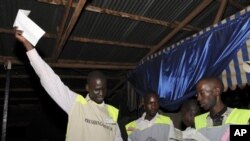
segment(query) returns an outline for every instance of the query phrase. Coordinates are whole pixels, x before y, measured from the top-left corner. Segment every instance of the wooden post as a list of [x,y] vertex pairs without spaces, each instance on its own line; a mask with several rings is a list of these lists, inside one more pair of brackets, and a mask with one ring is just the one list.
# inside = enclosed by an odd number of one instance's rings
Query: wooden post
[[7,122],[8,108],[9,94],[10,78],[11,63],[12,62],[8,60],[7,62],[6,71],[7,69],[6,78],[5,94],[4,101],[3,113],[2,128],[2,136],[1,141],[5,141],[6,139],[6,132]]

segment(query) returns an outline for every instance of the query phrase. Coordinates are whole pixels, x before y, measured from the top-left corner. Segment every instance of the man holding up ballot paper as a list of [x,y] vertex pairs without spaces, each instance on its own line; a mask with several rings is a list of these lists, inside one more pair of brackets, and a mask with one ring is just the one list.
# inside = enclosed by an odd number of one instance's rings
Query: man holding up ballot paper
[[[106,78],[102,72],[96,71],[92,72],[88,75],[86,88],[90,93],[85,97],[72,91],[63,83],[59,77],[44,60],[40,57],[38,53],[29,40],[24,37],[22,29],[26,30],[25,25],[21,25],[21,28],[16,25],[14,23],[15,28],[14,31],[16,39],[23,44],[27,51],[26,53],[28,57],[33,68],[40,79],[41,84],[47,92],[52,98],[68,115],[68,122],[66,140],[69,141],[121,141],[122,139],[120,134],[120,130],[117,123],[118,114],[118,110],[112,106],[104,103],[104,99],[106,95],[107,87]],[[30,35],[37,33],[28,33]],[[26,17],[23,14],[22,17]]]
[[13,25],[13,27],[14,27],[18,28],[16,29],[22,31],[22,35],[34,46],[36,46],[36,45],[39,40],[45,33],[46,32],[42,29],[28,17],[31,11],[27,10],[19,9],[19,10],[16,17],[15,21]]

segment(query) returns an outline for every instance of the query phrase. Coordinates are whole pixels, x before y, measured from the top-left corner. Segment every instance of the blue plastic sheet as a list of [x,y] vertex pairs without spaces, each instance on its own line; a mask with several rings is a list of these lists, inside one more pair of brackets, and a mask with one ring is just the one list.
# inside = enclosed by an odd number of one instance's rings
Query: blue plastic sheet
[[235,13],[235,19],[226,19],[226,22],[218,23],[217,26],[212,26],[207,30],[198,33],[197,36],[186,39],[182,42],[170,50],[166,48],[144,59],[137,68],[128,74],[128,79],[136,89],[138,94],[143,95],[149,90],[153,90],[157,91],[160,97],[160,105],[167,110],[172,111],[177,109],[183,101],[190,97],[194,96],[195,92],[195,86],[198,81],[199,80],[204,77],[213,76],[219,77],[223,70],[224,70],[240,48],[245,45],[246,41],[250,35],[250,12],[245,9],[245,14]]

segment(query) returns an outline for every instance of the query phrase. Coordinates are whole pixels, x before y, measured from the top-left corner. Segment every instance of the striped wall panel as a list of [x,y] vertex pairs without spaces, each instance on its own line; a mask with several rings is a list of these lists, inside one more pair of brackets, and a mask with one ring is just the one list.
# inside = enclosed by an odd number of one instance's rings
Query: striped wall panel
[[226,69],[222,72],[221,78],[225,86],[224,91],[227,91],[228,89],[229,88],[233,90],[234,90],[238,87],[243,88],[248,84],[250,84],[250,73],[245,72],[243,68],[243,62],[248,61],[250,60],[250,39],[248,39],[248,40],[244,46],[239,50],[233,59],[229,64]]

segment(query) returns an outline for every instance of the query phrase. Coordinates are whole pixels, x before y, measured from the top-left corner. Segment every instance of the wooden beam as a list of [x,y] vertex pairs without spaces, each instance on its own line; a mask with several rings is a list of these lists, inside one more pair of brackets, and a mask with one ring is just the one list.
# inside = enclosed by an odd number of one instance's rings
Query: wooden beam
[[[31,92],[35,90],[32,88],[12,88],[8,90],[11,92]],[[1,88],[0,87],[0,91],[5,91],[5,89]]]
[[[38,2],[49,3],[47,4],[61,5],[66,5],[69,0],[37,0]],[[74,3],[74,6],[76,6],[76,3]]]
[[[86,61],[82,61],[64,60],[58,60],[58,63],[48,63],[51,67],[60,68],[71,68],[88,69],[100,69],[117,70],[128,70],[133,69],[136,67],[136,63],[120,63],[114,62],[112,63],[108,62],[104,62]],[[23,65],[24,63],[19,60],[15,57],[9,56],[0,56],[0,63],[5,63],[6,60],[11,60],[11,61],[13,65],[17,64],[19,65]],[[47,60],[46,58],[45,61]]]
[[72,7],[72,1],[74,0],[69,0],[67,3],[65,10],[64,16],[63,16],[61,24],[59,28],[59,30],[57,34],[56,42],[55,47],[53,50],[54,53],[57,53],[57,51],[61,42],[62,38],[62,37],[66,23],[67,20],[69,16],[71,5]]
[[[124,12],[117,11],[105,8],[103,8],[91,5],[87,5],[85,9],[88,11],[99,13],[106,14],[119,17],[126,18],[137,21],[140,21],[153,24],[157,24],[158,25],[167,27],[174,28],[178,26],[178,21],[172,23],[160,20],[150,18],[143,16],[136,15]],[[190,31],[200,31],[200,28],[195,27],[190,25],[191,26],[187,26],[183,27],[183,30]]]
[[[14,74],[13,76],[13,74],[9,77],[12,78],[18,78],[19,79],[30,78],[30,76],[28,75],[20,75]],[[7,76],[5,75],[1,75],[0,73],[0,78],[5,78]]]
[[218,9],[218,11],[214,20],[213,23],[214,24],[219,23],[217,22],[221,21],[223,14],[225,11],[228,0],[220,0],[220,5]]
[[24,63],[19,60],[15,57],[9,56],[0,56],[0,63],[4,64],[6,61],[6,60],[10,60],[14,66],[14,64],[19,64],[23,65]]
[[[88,38],[82,37],[73,36],[68,39],[71,41],[82,42],[86,43],[90,43],[103,44],[119,46],[131,48],[135,48],[150,49],[150,48],[154,46],[152,46],[140,44],[136,44],[124,42],[120,42],[107,40],[103,40],[91,38]],[[13,30],[12,29],[8,29],[0,28],[0,33],[13,34]],[[49,33],[45,33],[44,37],[49,38],[55,38],[58,37],[54,34]]]
[[127,79],[123,79],[121,80],[114,86],[112,90],[110,90],[110,91],[107,98],[111,98],[115,95],[112,94],[123,84],[127,81]]
[[[126,18],[137,21],[140,21],[148,23],[155,24],[167,27],[174,28],[178,26],[179,21],[175,21],[171,23],[169,22],[164,21],[151,18],[150,18],[143,16],[136,15],[124,12],[122,12],[105,8],[103,8],[95,6],[89,4],[89,5],[86,6],[85,10],[93,12],[101,13],[119,17]],[[51,4],[61,5],[65,5],[65,1],[51,0],[54,2],[52,2],[48,0],[38,0],[38,1]],[[193,31],[197,32],[201,30],[200,28],[189,25],[186,26],[181,29],[184,30],[189,31]],[[73,2],[72,7],[76,7],[77,4]]]
[[115,65],[129,65],[127,66],[131,65],[134,65],[134,63],[126,63],[112,62],[103,62],[89,61],[75,60],[65,59],[61,59],[57,61],[59,62],[57,63],[77,63],[88,64],[92,64],[107,65],[112,65],[110,64]]
[[64,33],[63,32],[62,38],[59,43],[58,46],[56,46],[54,51],[53,54],[52,58],[53,62],[56,62],[62,50],[64,45],[68,39],[69,36],[73,29],[73,28],[75,25],[79,17],[84,6],[86,2],[86,0],[79,0],[76,8],[75,9],[75,10]]
[[[8,100],[13,101],[38,101],[39,99],[40,98],[30,97],[22,97],[18,98],[11,98]],[[5,100],[2,98],[0,98],[0,100]]]
[[180,28],[182,28],[194,18],[208,6],[212,1],[213,0],[203,0],[203,2],[190,13],[180,24],[161,41],[155,46],[152,48],[151,48],[150,52],[145,56],[147,56],[152,54],[158,50],[165,44],[175,35],[182,29]]
[[[87,79],[87,76],[79,75],[72,75],[74,74],[70,75],[62,75],[58,74],[59,77],[63,79]],[[17,74],[13,74],[9,77],[11,78],[20,79],[26,79],[30,78],[30,75],[26,74],[20,74],[22,75]],[[107,79],[112,80],[116,80],[125,79],[125,76],[116,76],[118,77],[112,76],[106,76]],[[4,78],[7,76],[5,75],[0,74],[0,78]]]
[[[187,28],[189,29],[189,28],[193,30],[191,31],[198,32],[202,29],[200,28],[195,26],[189,25],[187,25],[183,28],[181,29],[183,30]],[[177,26],[182,22],[178,21],[175,21],[172,23],[176,25],[172,28],[178,27]],[[187,31],[188,31],[188,30],[187,29]]]
[[110,64],[90,64],[74,63],[75,64],[69,63],[49,63],[50,66],[58,68],[80,68],[84,69],[88,68],[97,69],[101,69],[116,70],[126,69],[127,70],[133,69],[135,68],[135,64],[133,65],[115,65],[108,63]]
[[[12,88],[8,90],[11,92],[33,92],[36,90],[32,88]],[[79,92],[86,92],[86,89],[72,89],[71,87],[71,90]],[[0,88],[0,92],[1,90],[2,92],[6,90],[4,88]]]
[[229,3],[233,6],[241,10],[241,9],[245,9],[243,8],[247,7],[240,4],[234,0],[229,0]]
[[[14,34],[14,31],[11,29],[0,28],[0,33]],[[14,35],[13,34],[13,36],[14,36]]]
[[[79,75],[59,75],[60,78],[65,79],[87,79],[87,76]],[[106,76],[107,79],[110,80],[124,79],[126,77],[124,76],[116,76],[118,77],[114,76]]]
[[139,44],[135,44],[123,42],[110,41],[106,40],[95,39],[80,37],[71,37],[70,39],[71,41],[86,42],[92,43],[103,44],[112,45],[116,45],[125,47],[138,48],[142,48],[149,49],[153,46]]

